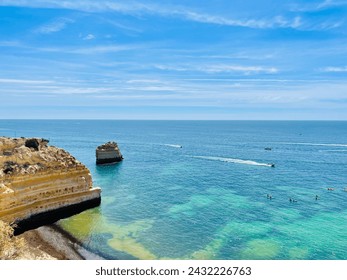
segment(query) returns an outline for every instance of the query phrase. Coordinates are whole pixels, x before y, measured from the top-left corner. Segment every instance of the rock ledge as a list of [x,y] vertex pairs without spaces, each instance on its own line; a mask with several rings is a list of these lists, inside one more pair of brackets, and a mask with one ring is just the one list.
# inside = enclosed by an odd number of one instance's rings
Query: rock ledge
[[67,217],[85,210],[99,205],[101,201],[101,189],[92,187],[92,179],[89,171],[85,166],[64,150],[53,146],[48,146],[48,140],[37,138],[14,138],[0,137],[0,219],[10,223],[14,223],[18,224],[16,231],[17,233],[49,223],[53,223],[59,219]]

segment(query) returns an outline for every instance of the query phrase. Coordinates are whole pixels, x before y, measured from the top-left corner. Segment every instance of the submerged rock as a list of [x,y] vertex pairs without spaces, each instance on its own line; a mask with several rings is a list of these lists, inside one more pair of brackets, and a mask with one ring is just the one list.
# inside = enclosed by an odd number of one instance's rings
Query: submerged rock
[[67,217],[85,210],[99,205],[101,201],[100,193],[100,189],[92,187],[92,179],[89,170],[81,163],[70,154],[64,150],[53,146],[48,146],[48,140],[36,138],[27,139],[23,138],[12,138],[0,137],[0,219],[10,223],[15,223],[19,226],[15,229],[17,233],[49,223],[57,221],[58,219]]
[[112,142],[108,142],[104,144],[97,147],[96,152],[96,164],[110,164],[119,162],[123,160],[123,157],[121,153],[117,144],[118,143]]

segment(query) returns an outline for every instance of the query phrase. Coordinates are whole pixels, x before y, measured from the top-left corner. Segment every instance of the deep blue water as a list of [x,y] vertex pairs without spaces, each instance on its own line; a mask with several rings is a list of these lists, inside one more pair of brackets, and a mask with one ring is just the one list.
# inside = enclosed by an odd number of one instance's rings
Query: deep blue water
[[[347,167],[347,122],[193,121],[84,121],[0,120],[0,135],[15,137],[41,137],[50,139],[50,144],[66,149],[90,169],[95,185],[102,188],[102,205],[60,222],[62,226],[82,241],[87,248],[107,258],[114,259],[278,259],[347,259]],[[95,166],[95,147],[110,140],[117,142],[125,159],[116,166]],[[290,197],[298,202],[291,204]],[[275,168],[270,167],[271,162],[275,164]],[[272,147],[270,152],[264,147]],[[271,195],[273,199],[267,199],[267,195]],[[335,188],[331,192],[326,188]]]

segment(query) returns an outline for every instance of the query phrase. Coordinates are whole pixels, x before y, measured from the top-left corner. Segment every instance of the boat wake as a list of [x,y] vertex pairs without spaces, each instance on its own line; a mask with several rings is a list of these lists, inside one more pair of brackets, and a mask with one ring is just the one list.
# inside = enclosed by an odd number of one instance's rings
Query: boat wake
[[208,160],[226,162],[230,163],[243,164],[249,165],[260,166],[273,167],[273,164],[264,163],[260,163],[255,161],[238,159],[230,158],[217,157],[203,156],[191,156],[194,158]]
[[162,144],[165,146],[175,148],[182,148],[182,146],[177,144]]
[[343,153],[347,152],[347,150],[346,149],[342,149],[340,150],[319,150],[319,152],[334,152],[338,153],[339,152],[343,152]]
[[299,145],[314,146],[318,146],[335,147],[347,147],[347,144],[333,144],[317,143],[302,143],[298,142],[300,143],[284,142],[280,142],[277,144],[294,145]]

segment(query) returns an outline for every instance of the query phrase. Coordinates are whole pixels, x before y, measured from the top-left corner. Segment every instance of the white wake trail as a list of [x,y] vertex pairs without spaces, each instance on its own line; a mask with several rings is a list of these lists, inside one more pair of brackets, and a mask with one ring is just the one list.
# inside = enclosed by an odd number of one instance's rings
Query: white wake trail
[[255,161],[238,159],[230,158],[217,157],[203,156],[191,156],[194,158],[209,160],[216,161],[226,162],[231,163],[244,164],[258,166],[262,166],[271,167],[274,165],[272,164],[264,163],[260,163]]
[[338,144],[322,143],[305,143],[297,142],[299,143],[291,142],[278,142],[278,144],[293,145],[298,145],[315,146],[319,146],[336,147],[347,147],[347,144]]
[[182,148],[182,146],[177,144],[163,144],[164,146],[176,148]]

